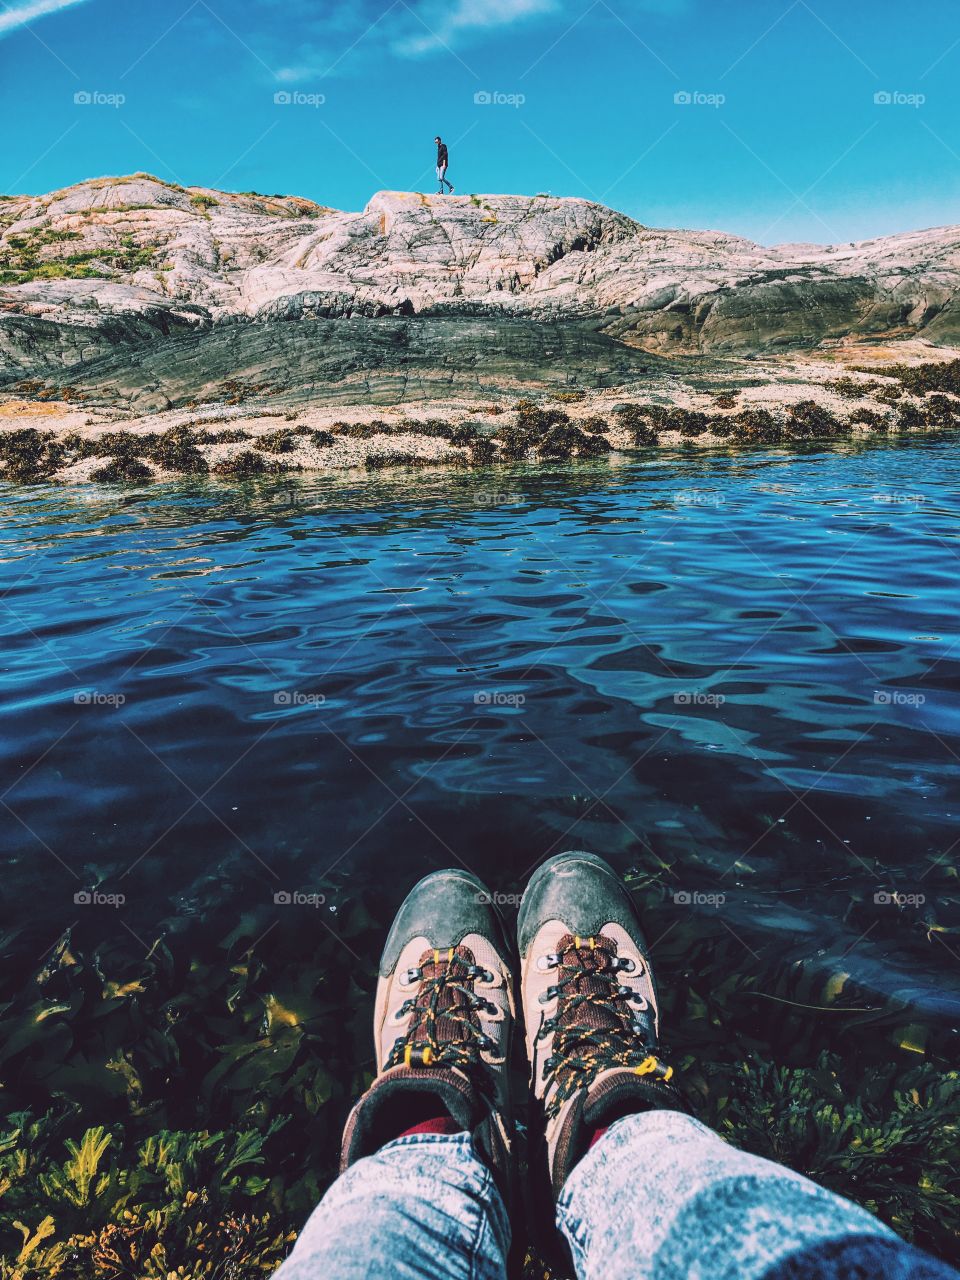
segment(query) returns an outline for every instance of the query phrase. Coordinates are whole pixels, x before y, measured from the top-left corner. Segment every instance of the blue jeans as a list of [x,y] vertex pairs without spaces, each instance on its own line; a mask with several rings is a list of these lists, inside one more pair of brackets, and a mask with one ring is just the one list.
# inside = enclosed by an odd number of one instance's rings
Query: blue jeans
[[[561,1193],[556,1220],[570,1247],[578,1280],[841,1280],[855,1276],[899,1280],[958,1280],[954,1270],[907,1245],[865,1210],[778,1165],[738,1151],[694,1119],[676,1112],[660,1111],[628,1116],[613,1124],[575,1168]],[[419,1135],[402,1138],[360,1161],[334,1183],[311,1216],[289,1258],[275,1275],[281,1280],[504,1280],[510,1233],[507,1211],[488,1171],[475,1154],[470,1136],[465,1133],[452,1136]]]

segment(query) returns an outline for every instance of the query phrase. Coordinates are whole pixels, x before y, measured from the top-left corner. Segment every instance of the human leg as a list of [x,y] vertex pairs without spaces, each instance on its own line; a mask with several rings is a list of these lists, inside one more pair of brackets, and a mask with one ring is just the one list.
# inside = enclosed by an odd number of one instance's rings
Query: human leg
[[416,885],[400,908],[384,947],[375,1001],[374,1036],[377,1077],[347,1118],[342,1147],[341,1174],[313,1213],[292,1254],[278,1274],[285,1280],[358,1280],[386,1275],[490,1279],[502,1276],[511,1235],[507,1205],[513,1196],[512,1132],[507,1068],[514,1015],[509,954],[489,892],[473,875],[454,870],[435,873]]
[[777,1164],[738,1151],[688,1115],[671,1082],[672,1070],[659,1059],[659,1010],[649,954],[634,904],[613,869],[595,855],[571,852],[550,860],[532,877],[520,909],[521,994],[534,1094],[545,1106],[544,1152],[557,1208],[557,1223],[569,1246],[579,1280],[846,1280],[856,1277],[939,1280],[957,1273],[909,1246],[865,1210]]
[[403,1280],[504,1280],[510,1233],[506,1210],[489,1168],[481,1161],[467,1132],[453,1135],[426,1134],[400,1138],[356,1162],[334,1182],[309,1219],[290,1256],[276,1274],[276,1280],[380,1280],[388,1275]]

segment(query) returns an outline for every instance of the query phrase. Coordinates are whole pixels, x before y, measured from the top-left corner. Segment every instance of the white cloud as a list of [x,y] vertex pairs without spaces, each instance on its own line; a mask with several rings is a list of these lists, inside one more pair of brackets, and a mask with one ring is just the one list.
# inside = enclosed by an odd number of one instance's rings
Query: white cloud
[[[485,39],[512,39],[512,32],[520,25],[548,24],[560,34],[576,20],[587,0],[401,0],[327,0],[321,5],[311,0],[243,0],[261,17],[269,14],[269,23],[258,32],[258,47],[282,84],[305,84],[331,77],[367,73],[391,58],[412,59],[460,52]],[[611,0],[611,5],[598,7],[597,20],[606,22],[621,38],[624,28],[617,22],[616,11],[625,10],[635,19],[639,13],[664,19],[688,12],[698,0],[628,0]]]
[[78,4],[87,2],[85,0],[20,0],[20,2],[0,9],[0,38],[35,20],[55,13]]
[[393,51],[403,56],[416,56],[451,46],[464,34],[477,34],[507,26],[526,19],[540,17],[557,12],[560,7],[558,0],[456,0],[455,4],[443,3],[425,4],[414,11],[417,21],[411,23],[412,33],[394,41],[392,45]]

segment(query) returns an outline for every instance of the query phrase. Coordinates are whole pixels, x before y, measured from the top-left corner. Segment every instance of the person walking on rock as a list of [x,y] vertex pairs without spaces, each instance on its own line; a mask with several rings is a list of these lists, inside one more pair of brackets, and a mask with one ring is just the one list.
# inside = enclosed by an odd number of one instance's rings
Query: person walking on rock
[[436,170],[439,187],[438,194],[444,194],[444,184],[448,187],[451,195],[454,191],[454,187],[445,177],[448,164],[448,150],[446,145],[438,134],[434,140],[437,145],[437,159]]

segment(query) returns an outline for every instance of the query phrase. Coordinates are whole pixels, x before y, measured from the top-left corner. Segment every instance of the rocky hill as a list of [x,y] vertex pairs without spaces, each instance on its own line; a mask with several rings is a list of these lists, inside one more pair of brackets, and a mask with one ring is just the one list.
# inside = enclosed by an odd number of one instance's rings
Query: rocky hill
[[0,198],[0,387],[28,377],[62,381],[158,407],[181,402],[230,377],[265,380],[323,399],[349,389],[350,398],[411,399],[541,381],[577,381],[589,386],[620,385],[690,354],[718,356],[815,347],[834,338],[920,336],[941,344],[960,340],[960,227],[933,229],[853,244],[760,246],[724,233],[651,229],[603,206],[579,199],[380,192],[358,213],[342,212],[295,197],[181,188],[143,174],[85,182],[50,194]]

